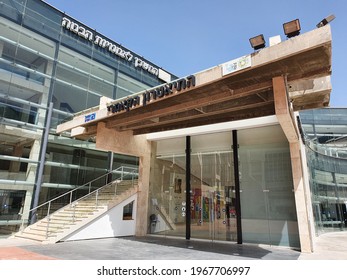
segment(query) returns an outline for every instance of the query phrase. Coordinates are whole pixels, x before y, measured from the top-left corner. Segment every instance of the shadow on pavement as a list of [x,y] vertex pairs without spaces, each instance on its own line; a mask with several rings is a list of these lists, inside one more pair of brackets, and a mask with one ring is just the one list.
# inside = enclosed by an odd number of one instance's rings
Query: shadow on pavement
[[295,260],[299,258],[300,252],[293,249],[277,247],[275,246],[259,246],[251,244],[241,244],[222,242],[215,242],[199,240],[188,240],[176,238],[163,237],[147,236],[142,237],[124,237],[123,239],[131,240],[139,242],[149,243],[159,245],[194,250],[198,251],[214,253],[218,254],[229,255],[235,257],[239,256],[239,257],[256,259],[279,260]]

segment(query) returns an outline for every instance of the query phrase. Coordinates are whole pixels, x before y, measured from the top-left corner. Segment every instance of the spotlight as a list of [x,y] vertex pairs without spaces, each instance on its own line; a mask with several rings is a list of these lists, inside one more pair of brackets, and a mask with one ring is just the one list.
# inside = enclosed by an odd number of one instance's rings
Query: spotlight
[[316,26],[318,28],[322,27],[326,25],[330,22],[335,19],[335,16],[332,14],[328,16],[318,23]]
[[263,34],[261,34],[259,35],[249,39],[251,45],[254,50],[257,50],[265,47],[265,40]]
[[297,19],[283,24],[283,27],[285,35],[289,38],[296,36],[300,34],[301,26],[300,28],[300,23],[299,19]]

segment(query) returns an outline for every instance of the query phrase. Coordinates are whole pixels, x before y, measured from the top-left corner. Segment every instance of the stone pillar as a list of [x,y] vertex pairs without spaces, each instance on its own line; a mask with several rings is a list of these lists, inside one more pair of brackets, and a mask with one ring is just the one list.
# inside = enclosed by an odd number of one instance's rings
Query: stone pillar
[[[22,164],[18,161],[12,161],[10,162],[9,171],[11,173],[18,173],[20,170],[20,164]],[[14,147],[13,151],[12,156],[18,157],[22,157],[23,151],[23,145],[19,144],[18,144]]]
[[301,252],[310,253],[313,251],[309,217],[309,209],[308,202],[306,199],[303,171],[300,147],[300,137],[296,127],[293,113],[290,107],[284,76],[281,76],[273,78],[273,87],[275,106],[276,115],[284,133],[288,139],[290,150],[292,171],[293,183],[298,225],[301,250]]
[[[23,209],[23,214],[27,214],[31,207],[31,203],[33,198],[33,192],[37,169],[38,165],[33,163],[28,163],[26,174],[26,181],[28,182],[32,182],[33,186],[28,187],[26,194],[25,201]],[[35,139],[32,144],[31,149],[29,156],[29,159],[37,161],[39,160],[39,155],[41,143],[40,136],[36,137],[40,139]],[[29,217],[25,217],[23,218],[27,218]]]
[[299,142],[294,143],[290,143],[290,150],[294,190],[296,208],[298,224],[300,240],[301,248],[301,252],[307,253],[311,253],[313,251],[310,227],[308,208],[305,191],[301,157],[300,151],[300,147]]
[[145,135],[140,135],[134,136],[132,132],[130,131],[119,132],[114,129],[108,129],[103,121],[97,124],[97,129],[96,148],[121,154],[131,155],[139,157],[139,177],[138,184],[139,188],[137,200],[136,215],[136,236],[142,236],[147,233],[148,221],[148,195],[149,191],[151,146]]

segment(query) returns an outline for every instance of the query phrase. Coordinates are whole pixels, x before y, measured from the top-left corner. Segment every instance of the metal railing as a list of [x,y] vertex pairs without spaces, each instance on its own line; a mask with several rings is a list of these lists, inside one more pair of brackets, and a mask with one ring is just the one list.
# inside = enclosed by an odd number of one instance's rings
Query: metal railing
[[[56,212],[68,207],[73,208],[72,219],[71,223],[75,221],[75,207],[77,202],[93,195],[95,195],[95,207],[97,207],[99,202],[99,193],[108,187],[112,186],[115,182],[117,184],[125,180],[131,180],[131,186],[134,186],[134,182],[138,177],[138,168],[122,166],[114,170],[94,179],[91,181],[72,190],[58,196],[34,208],[23,214],[21,225],[21,232],[23,232],[25,228],[25,224],[28,225],[30,217],[34,217],[34,222],[43,219],[47,219],[46,238],[48,237],[49,227],[51,216]],[[97,183],[104,182],[99,186],[94,186]],[[116,195],[116,188],[113,190]]]

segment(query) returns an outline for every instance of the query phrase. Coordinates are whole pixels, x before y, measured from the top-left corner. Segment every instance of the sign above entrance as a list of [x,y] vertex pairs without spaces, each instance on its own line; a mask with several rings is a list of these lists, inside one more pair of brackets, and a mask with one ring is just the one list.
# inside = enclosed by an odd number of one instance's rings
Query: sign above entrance
[[163,98],[167,96],[195,86],[195,80],[196,80],[194,75],[190,75],[190,76],[156,87],[144,92],[144,93],[119,101],[115,101],[111,104],[107,106],[108,113],[109,112],[115,113],[123,111],[129,111],[131,108],[139,106],[145,106],[155,100]]
[[251,57],[250,55],[246,55],[246,56],[241,57],[227,62],[223,64],[222,65],[222,72],[223,76],[226,75],[251,67]]
[[150,64],[142,58],[135,55],[130,51],[124,49],[119,45],[113,42],[111,42],[104,38],[100,36],[95,34],[95,32],[87,29],[79,24],[76,23],[65,17],[63,17],[61,25],[66,29],[89,41],[102,48],[107,50],[111,53],[127,61],[134,61],[134,65],[136,68],[140,68],[148,72],[153,75],[158,77],[162,76],[160,72],[163,72],[163,70],[157,68]]

